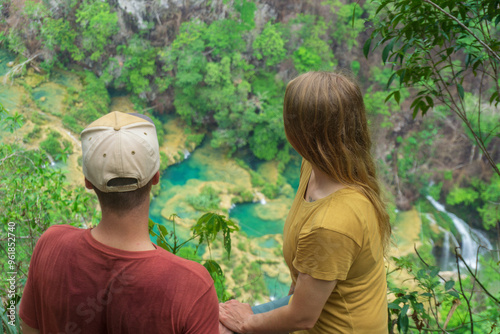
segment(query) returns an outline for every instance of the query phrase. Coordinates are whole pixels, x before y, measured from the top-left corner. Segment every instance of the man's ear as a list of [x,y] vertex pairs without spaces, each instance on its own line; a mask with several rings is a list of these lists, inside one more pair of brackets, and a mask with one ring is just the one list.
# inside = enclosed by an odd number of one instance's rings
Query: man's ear
[[152,181],[152,185],[155,185],[159,183],[160,177],[160,173],[159,171],[153,176]]
[[94,189],[94,187],[92,183],[85,178],[85,187],[90,190]]

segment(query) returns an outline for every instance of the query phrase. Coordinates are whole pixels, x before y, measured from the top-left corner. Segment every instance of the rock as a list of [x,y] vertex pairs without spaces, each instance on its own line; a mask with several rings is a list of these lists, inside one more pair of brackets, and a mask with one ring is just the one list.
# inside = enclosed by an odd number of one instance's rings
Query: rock
[[40,98],[40,102],[45,102],[46,101],[46,97],[44,96]]
[[14,62],[12,61],[11,61],[7,63],[7,67],[13,67],[14,66]]

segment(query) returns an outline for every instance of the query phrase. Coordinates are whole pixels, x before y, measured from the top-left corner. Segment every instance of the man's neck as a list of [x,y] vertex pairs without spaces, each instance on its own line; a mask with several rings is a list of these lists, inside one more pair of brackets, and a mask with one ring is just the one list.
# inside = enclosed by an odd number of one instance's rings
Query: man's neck
[[139,251],[154,250],[155,248],[150,240],[148,227],[149,213],[149,202],[121,215],[108,210],[103,210],[102,214],[102,218],[99,224],[91,230],[92,236],[98,241],[108,246],[119,249],[129,251]]

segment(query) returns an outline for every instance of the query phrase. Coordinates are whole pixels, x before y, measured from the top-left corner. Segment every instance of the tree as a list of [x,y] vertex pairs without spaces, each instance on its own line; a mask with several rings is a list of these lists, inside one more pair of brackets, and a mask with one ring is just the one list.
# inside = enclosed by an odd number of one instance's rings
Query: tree
[[0,290],[2,321],[1,327],[8,333],[18,333],[19,321],[15,320],[16,326],[10,326],[5,315],[3,303],[18,305],[27,276],[29,262],[36,242],[42,233],[50,226],[56,224],[69,224],[79,227],[88,226],[100,219],[100,214],[97,210],[97,201],[96,197],[85,191],[84,187],[69,187],[65,181],[65,174],[60,170],[49,167],[49,159],[44,151],[25,149],[14,132],[24,124],[24,117],[16,113],[10,115],[0,104],[0,131],[8,130],[14,138],[14,143],[0,143],[0,224],[2,232],[0,234],[0,265],[2,269],[0,279],[5,282],[15,272],[14,292],[6,283]]
[[[97,62],[101,57],[105,48],[108,44],[110,39],[119,31],[118,20],[117,14],[110,12],[110,8],[109,3],[95,0],[84,0],[76,12],[76,23],[80,24],[82,41],[81,45],[84,50],[90,53],[90,59]],[[83,59],[74,58],[78,61]]]
[[[500,101],[499,69],[500,61],[500,43],[497,25],[500,21],[500,8],[497,0],[476,1],[426,0],[383,0],[378,7],[373,25],[373,33],[364,46],[365,57],[369,54],[372,41],[377,40],[376,46],[385,45],[382,54],[382,61],[392,66],[393,73],[386,84],[392,91],[387,98],[393,97],[399,104],[400,96],[400,89],[391,85],[396,78],[402,86],[416,89],[411,108],[415,118],[419,112],[424,114],[438,104],[444,104],[457,115],[469,130],[474,140],[495,172],[500,175],[500,171],[496,165],[486,141],[492,137],[500,137],[499,125],[491,129],[484,129],[481,125],[482,112],[486,104],[497,106]],[[465,100],[467,91],[475,93],[480,100],[474,109],[468,108]]]

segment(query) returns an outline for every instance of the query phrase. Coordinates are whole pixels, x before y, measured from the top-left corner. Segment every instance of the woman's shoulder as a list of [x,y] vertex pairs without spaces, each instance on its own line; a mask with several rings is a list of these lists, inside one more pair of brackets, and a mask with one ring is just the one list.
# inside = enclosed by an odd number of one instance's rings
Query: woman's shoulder
[[331,198],[320,207],[314,215],[315,217],[311,221],[312,224],[309,226],[309,230],[320,229],[328,230],[344,234],[356,239],[362,237],[367,229],[367,225],[377,223],[377,217],[372,203],[362,194],[356,190],[351,188],[343,188],[335,193]]

